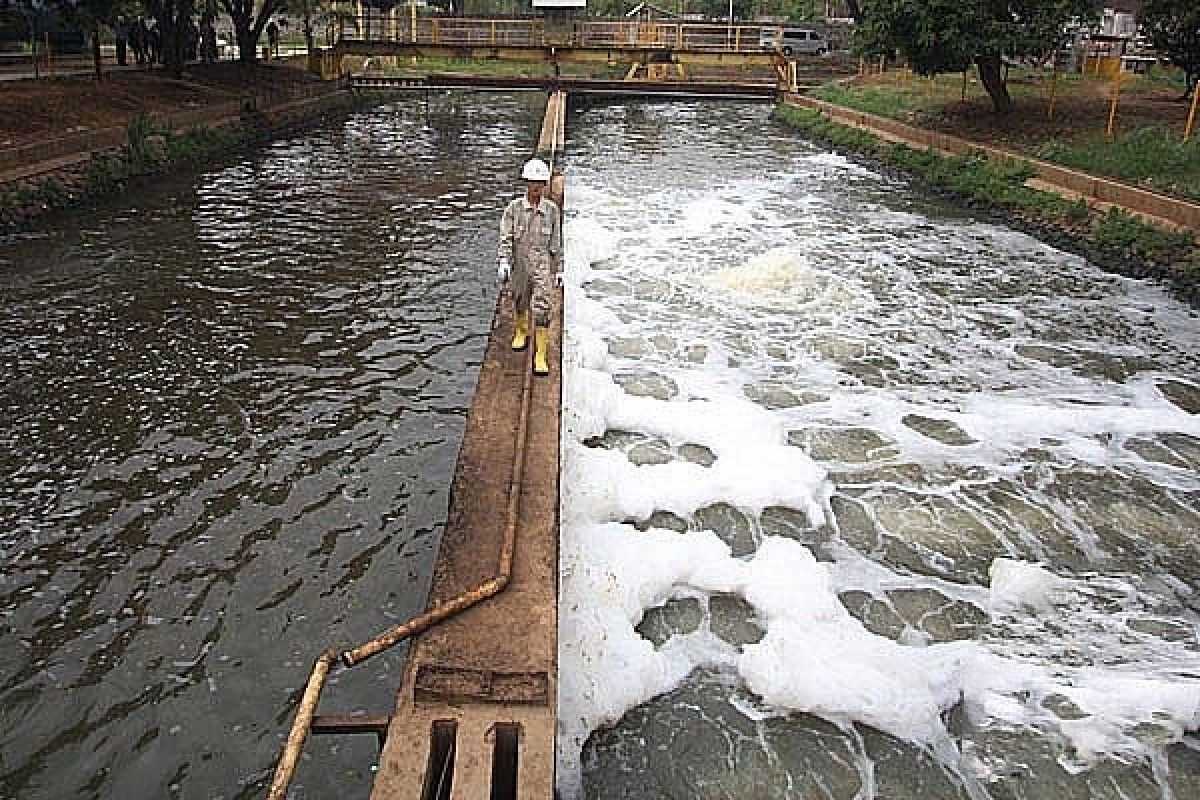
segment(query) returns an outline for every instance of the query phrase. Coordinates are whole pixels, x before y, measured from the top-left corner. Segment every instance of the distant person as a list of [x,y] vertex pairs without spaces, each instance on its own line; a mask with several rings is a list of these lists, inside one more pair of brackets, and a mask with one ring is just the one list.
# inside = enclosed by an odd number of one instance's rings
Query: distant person
[[512,349],[523,350],[527,345],[533,315],[535,348],[533,369],[537,375],[549,374],[547,355],[551,321],[552,289],[561,285],[562,241],[559,208],[544,195],[551,176],[549,165],[536,158],[525,163],[522,174],[527,186],[524,195],[510,202],[503,213],[498,250],[498,278],[509,290],[514,313],[515,327]]
[[182,24],[182,28],[181,35],[184,53],[184,63],[196,61],[198,57],[200,38],[200,30],[191,16],[185,18]]
[[136,65],[141,66],[145,64],[145,27],[143,21],[140,17],[135,17],[129,28],[129,44],[134,54]]
[[202,18],[200,27],[201,47],[201,58],[206,63],[213,63],[218,60],[217,43],[217,37],[212,17],[207,14]]
[[116,56],[116,61],[119,66],[127,66],[127,56],[130,26],[128,20],[122,15],[117,17],[112,29],[114,36]]
[[273,59],[278,57],[279,51],[279,43],[280,29],[274,18],[272,18],[266,27],[266,31],[268,39],[268,57]]
[[156,25],[152,26],[147,25],[145,42],[146,40],[147,62],[151,65],[159,63],[162,43],[161,34]]

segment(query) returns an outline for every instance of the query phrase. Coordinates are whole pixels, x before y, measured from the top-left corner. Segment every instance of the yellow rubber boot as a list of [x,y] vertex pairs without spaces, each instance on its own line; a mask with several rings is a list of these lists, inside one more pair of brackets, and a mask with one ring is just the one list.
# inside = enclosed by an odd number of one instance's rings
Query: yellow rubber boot
[[512,349],[516,351],[524,350],[528,344],[529,332],[529,311],[517,312],[515,319],[515,327],[514,336],[511,345]]
[[540,375],[548,375],[549,369],[547,355],[550,333],[549,328],[537,327],[535,333],[534,373]]

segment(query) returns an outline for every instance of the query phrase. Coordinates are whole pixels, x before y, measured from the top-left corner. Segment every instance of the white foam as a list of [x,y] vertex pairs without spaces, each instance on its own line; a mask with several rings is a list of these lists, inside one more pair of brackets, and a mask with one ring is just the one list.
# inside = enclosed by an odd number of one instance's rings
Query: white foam
[[[959,751],[941,719],[960,702],[977,725],[1037,729],[1070,742],[1072,770],[1109,756],[1150,760],[1162,742],[1177,741],[1199,725],[1200,683],[1187,675],[1200,664],[1184,647],[1146,636],[1121,664],[1103,657],[1106,646],[1132,634],[1110,604],[1134,614],[1137,591],[1111,580],[1065,576],[1015,557],[994,560],[988,587],[899,572],[833,538],[822,563],[800,542],[755,531],[760,546],[750,558],[736,558],[713,532],[639,531],[624,522],[668,510],[685,518],[713,503],[726,502],[752,515],[775,505],[800,511],[815,529],[827,524],[832,486],[826,466],[788,442],[789,429],[868,427],[897,450],[900,464],[959,463],[983,470],[992,479],[1021,473],[1026,449],[1043,448],[1065,463],[1127,467],[1159,480],[1167,469],[1141,463],[1110,442],[1168,432],[1200,436],[1200,421],[1170,404],[1157,389],[1158,372],[1116,386],[1018,356],[1016,334],[991,339],[978,334],[984,324],[1001,325],[1033,339],[1046,311],[989,297],[956,307],[911,262],[944,257],[948,249],[988,270],[997,251],[1083,267],[1031,238],[972,222],[933,223],[921,214],[884,210],[864,216],[863,229],[849,233],[821,218],[793,220],[786,211],[767,213],[761,204],[795,189],[795,174],[698,190],[650,189],[632,207],[595,186],[572,193],[576,215],[568,227],[561,552],[559,781],[565,799],[580,796],[580,751],[589,733],[680,683],[698,666],[723,668],[773,709],[817,714],[842,725],[853,720],[927,747],[954,771],[986,779],[986,764]],[[989,613],[995,635],[941,644],[911,632],[899,641],[874,634],[847,611],[838,594],[856,589],[880,598],[897,589],[929,589]],[[735,594],[751,605],[766,633],[761,641],[736,650],[703,629],[655,647],[634,630],[646,611],[675,597]],[[711,467],[681,461],[637,467],[620,452],[583,445],[612,429],[708,447],[717,458]],[[928,380],[912,388],[849,382],[844,364],[881,357]],[[748,399],[746,386],[766,380],[792,381],[825,397],[795,407],[771,410]],[[672,380],[681,391],[671,400],[632,396],[613,380],[617,372],[651,369]],[[669,284],[652,298],[587,296],[581,288],[594,277],[617,283],[648,277]],[[946,444],[905,424],[911,414],[956,424],[975,444]],[[629,356],[615,355],[608,344],[617,337],[649,340],[660,334],[674,343]],[[813,155],[808,169],[855,172],[841,157]],[[1063,718],[1042,702],[1057,694],[1078,707],[1079,719]],[[704,345],[705,358],[684,363],[677,354],[688,344]],[[1175,471],[1166,486],[1195,486],[1197,478]],[[1068,665],[1057,647],[1073,647],[1088,658]],[[1078,533],[1087,554],[1103,554],[1088,531]],[[890,230],[925,231],[896,246]],[[858,253],[872,236],[886,244],[870,256]],[[1159,726],[1157,743],[1143,741],[1146,724]],[[929,490],[951,498],[960,483]],[[833,247],[847,262],[813,252]],[[886,283],[890,295],[871,288],[871,281]],[[1013,362],[1027,371],[1014,379]]]
[[989,608],[992,614],[1004,614],[1020,610],[1049,611],[1057,604],[1070,602],[1071,583],[1037,565],[1006,559],[995,559],[990,568],[991,588],[989,602]]

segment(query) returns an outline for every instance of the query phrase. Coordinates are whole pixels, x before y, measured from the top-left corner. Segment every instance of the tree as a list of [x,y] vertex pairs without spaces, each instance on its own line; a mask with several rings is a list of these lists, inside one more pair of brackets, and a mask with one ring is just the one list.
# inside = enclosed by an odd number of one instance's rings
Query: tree
[[74,22],[90,36],[94,70],[97,81],[103,80],[103,71],[101,51],[100,30],[102,25],[107,26],[112,24],[117,5],[115,0],[58,0],[57,4],[64,17]]
[[872,54],[885,54],[899,51],[918,73],[924,75],[963,71],[972,63],[978,67],[980,79],[998,113],[1008,113],[1012,107],[1004,73],[1004,59],[1042,54],[1057,47],[1065,38],[1065,26],[1072,21],[1093,19],[1096,13],[1096,0],[993,0],[970,2],[959,0],[861,0],[862,21],[855,34],[859,50]]
[[176,78],[181,77],[187,49],[186,37],[194,27],[195,0],[144,0],[146,11],[154,18],[161,40],[161,56],[163,64]]
[[305,39],[307,52],[311,55],[315,50],[315,26],[328,22],[333,17],[329,0],[288,0],[286,10],[301,18],[302,30]]
[[1145,0],[1142,7],[1142,27],[1158,51],[1166,56],[1185,73],[1185,98],[1195,91],[1200,77],[1200,4],[1195,0]]
[[44,0],[0,0],[0,10],[13,9],[24,19],[29,36],[33,69],[35,78],[40,78],[38,46],[40,35],[46,24],[49,10]]
[[246,65],[255,63],[258,57],[257,52],[258,43],[268,22],[274,14],[281,10],[283,4],[282,0],[226,0],[219,0],[220,5],[231,18],[239,52],[239,60]]

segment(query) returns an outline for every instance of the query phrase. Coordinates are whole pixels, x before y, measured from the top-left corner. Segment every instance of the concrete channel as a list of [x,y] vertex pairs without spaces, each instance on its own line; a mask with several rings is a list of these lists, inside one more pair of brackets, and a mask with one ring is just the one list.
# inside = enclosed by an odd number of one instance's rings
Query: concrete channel
[[[532,349],[512,351],[513,311],[505,293],[498,300],[452,483],[448,512],[426,613],[346,652],[325,651],[317,659],[267,796],[284,799],[308,734],[373,734],[380,740],[381,754],[371,796],[374,800],[441,800],[488,797],[498,800],[554,797],[557,678],[559,476],[562,343],[562,291],[555,295],[547,377],[532,375]],[[409,656],[391,713],[360,715],[316,712],[324,683],[338,662],[348,668],[404,640],[410,643]],[[550,92],[536,150],[555,168],[549,192],[562,208],[565,180],[556,163],[564,146],[567,93]]]

